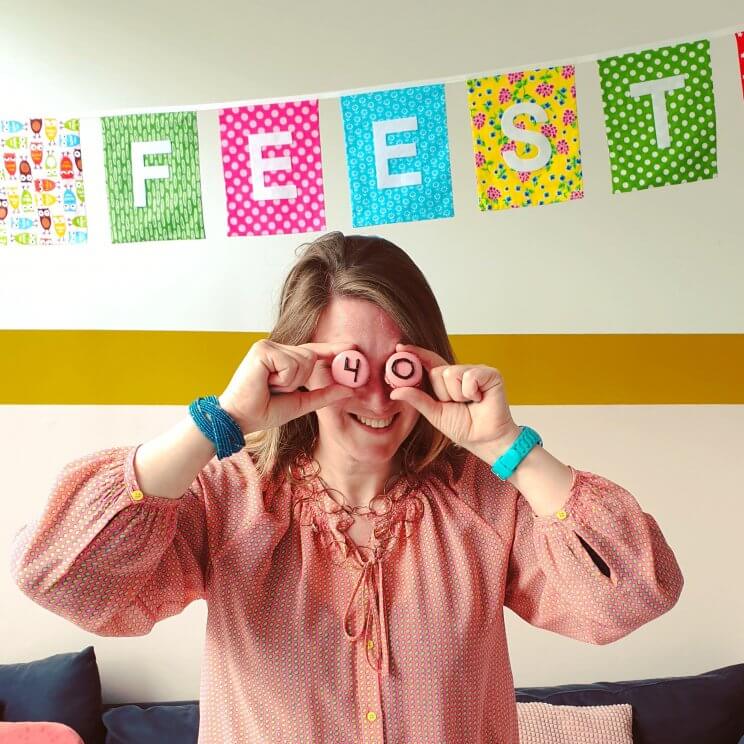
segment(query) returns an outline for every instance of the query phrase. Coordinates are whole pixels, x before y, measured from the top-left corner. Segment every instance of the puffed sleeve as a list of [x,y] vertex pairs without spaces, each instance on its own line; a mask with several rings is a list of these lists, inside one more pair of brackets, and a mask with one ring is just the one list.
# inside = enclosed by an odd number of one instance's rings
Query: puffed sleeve
[[179,500],[150,496],[140,490],[132,463],[139,445],[110,448],[80,457],[66,465],[58,476],[45,507],[36,519],[22,526],[14,536],[11,549],[11,575],[21,591],[38,604],[86,630],[104,636],[134,636],[147,634],[156,622],[180,612],[192,601],[205,598],[212,560],[226,538],[227,530],[221,519],[220,499],[255,486],[255,469],[245,451],[221,461],[214,457]]
[[523,495],[517,491],[514,536],[509,558],[504,604],[532,625],[589,643],[603,645],[624,637],[637,628],[670,610],[676,604],[685,582],[676,559],[653,516],[643,511],[636,500],[626,489],[602,476],[570,467],[573,477],[570,494],[562,510],[550,515],[536,516]]

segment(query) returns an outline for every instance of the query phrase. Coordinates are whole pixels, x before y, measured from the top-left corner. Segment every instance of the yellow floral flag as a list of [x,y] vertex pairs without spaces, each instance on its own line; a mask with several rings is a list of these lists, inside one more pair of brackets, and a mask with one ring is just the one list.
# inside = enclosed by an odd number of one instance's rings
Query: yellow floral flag
[[479,206],[482,211],[546,204],[582,198],[583,194],[574,66],[566,65],[539,70],[517,72],[468,80],[468,93],[474,149]]

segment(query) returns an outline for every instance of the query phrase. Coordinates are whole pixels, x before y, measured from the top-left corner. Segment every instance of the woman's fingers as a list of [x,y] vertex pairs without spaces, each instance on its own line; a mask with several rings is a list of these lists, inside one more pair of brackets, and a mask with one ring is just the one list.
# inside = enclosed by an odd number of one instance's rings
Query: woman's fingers
[[[295,346],[282,345],[276,357],[277,365],[282,364],[283,369],[279,369],[268,376],[268,383],[272,392],[290,392],[306,384],[317,367],[327,367],[327,360],[339,352],[356,346],[356,344],[344,341],[331,343],[325,342],[311,342]],[[280,364],[279,360],[287,360]]]
[[443,368],[441,375],[448,393],[451,399],[456,402],[466,402],[467,400],[462,390],[462,376],[467,367],[459,365],[451,365]]
[[358,345],[356,343],[348,341],[339,341],[337,342],[310,342],[293,347],[299,349],[306,349],[311,351],[319,357],[327,358],[331,358],[342,351],[349,349],[357,349]]
[[478,368],[473,365],[440,365],[429,370],[429,376],[433,390],[437,397],[441,401],[467,402],[471,400],[480,400],[480,397],[472,397],[478,392],[478,373],[473,371]]
[[267,382],[271,387],[290,390],[295,388],[298,384],[296,380],[302,377],[302,371],[305,364],[304,358],[300,355],[287,348],[278,347],[269,349],[267,356],[272,371],[267,378]]
[[443,402],[464,402],[481,399],[472,397],[477,394],[477,386],[473,391],[473,383],[468,381],[468,390],[463,390],[464,377],[468,370],[472,369],[473,365],[451,365],[436,352],[416,345],[399,343],[395,348],[399,351],[410,351],[418,356],[428,372],[433,391],[439,400]]
[[443,366],[428,369],[430,382],[435,396],[441,401],[452,401],[443,378],[442,374],[445,367]]
[[316,390],[299,390],[276,398],[275,404],[279,406],[285,420],[294,419],[321,408],[354,395],[354,391],[344,385],[333,384]]
[[356,344],[345,341],[333,342],[335,343],[311,342],[294,346],[281,346],[281,352],[286,354],[297,362],[294,368],[283,375],[278,371],[269,375],[268,382],[271,392],[280,393],[286,393],[306,385],[314,388],[327,386],[331,382],[329,378],[330,360],[340,352],[356,347]]
[[428,372],[428,370],[434,367],[448,365],[449,363],[437,353],[431,350],[411,344],[398,343],[396,346],[396,351],[409,351],[417,355]]
[[465,371],[462,377],[462,391],[464,396],[469,399],[476,402],[482,400],[482,394],[479,387],[478,380],[478,368],[472,367]]

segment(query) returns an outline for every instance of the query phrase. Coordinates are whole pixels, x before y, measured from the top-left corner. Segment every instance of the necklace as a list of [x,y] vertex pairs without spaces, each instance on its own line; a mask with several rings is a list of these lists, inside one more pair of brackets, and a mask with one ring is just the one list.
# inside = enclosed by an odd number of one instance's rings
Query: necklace
[[[346,496],[338,489],[329,486],[320,474],[320,465],[314,457],[313,459],[317,466],[316,475],[323,485],[323,489],[337,506],[333,511],[337,511],[342,510],[352,516],[356,514],[363,515],[371,513],[377,515],[388,513],[392,506],[392,501],[388,493],[388,486],[393,478],[397,480],[403,473],[400,472],[392,474],[386,481],[383,489],[383,493],[375,495],[371,498],[366,506],[349,506]],[[333,494],[334,491],[340,495],[344,503],[340,503]],[[379,506],[384,506],[383,511],[378,510]],[[376,501],[377,508],[372,507]]]

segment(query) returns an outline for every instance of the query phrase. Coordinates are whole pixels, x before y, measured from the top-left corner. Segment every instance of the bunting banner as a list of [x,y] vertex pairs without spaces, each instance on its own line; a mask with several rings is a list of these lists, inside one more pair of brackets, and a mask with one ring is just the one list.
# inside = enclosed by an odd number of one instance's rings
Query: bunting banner
[[708,39],[684,44],[639,52],[598,60],[610,159],[613,192],[625,192],[713,178],[717,175],[716,140],[716,120]]
[[583,190],[574,66],[568,65],[540,70],[514,72],[496,76],[467,80],[479,207],[481,211],[549,204],[583,197]]
[[670,41],[636,51],[608,52],[516,69],[507,67],[486,74],[449,76],[440,82],[405,83],[373,90],[327,92],[282,99],[194,105],[188,110],[130,110],[82,115],[57,111],[58,118],[4,115],[0,122],[0,246],[85,243],[89,237],[83,176],[81,130],[100,119],[112,243],[205,239],[197,111],[215,113],[220,139],[207,143],[213,159],[221,155],[225,202],[224,229],[228,238],[322,232],[327,229],[319,99],[337,99],[341,120],[353,228],[454,217],[449,131],[461,123],[448,121],[445,84],[465,84],[468,110],[464,136],[473,143],[462,166],[475,172],[475,196],[468,208],[484,212],[573,201],[584,198],[584,187],[575,65],[588,62],[597,63],[612,194],[712,179],[718,175],[717,126],[709,39],[725,36],[736,45],[738,64],[735,97],[744,92],[744,32],[738,26],[707,33],[706,38]]
[[357,227],[450,217],[454,216],[444,85],[439,84],[406,88],[341,97],[348,175],[351,194],[352,226]]
[[317,99],[297,102],[250,106],[219,111],[220,132],[228,217],[228,236],[265,235],[321,231],[326,227],[318,106]]
[[0,149],[3,154],[3,166],[0,172],[0,245],[16,244],[25,245],[64,243],[84,243],[87,239],[87,223],[83,177],[82,150],[78,119],[32,118],[23,121],[15,120],[0,121]]
[[202,210],[196,114],[192,111],[135,115],[103,118],[104,156],[112,239],[113,243],[178,239],[201,239],[205,237]]

